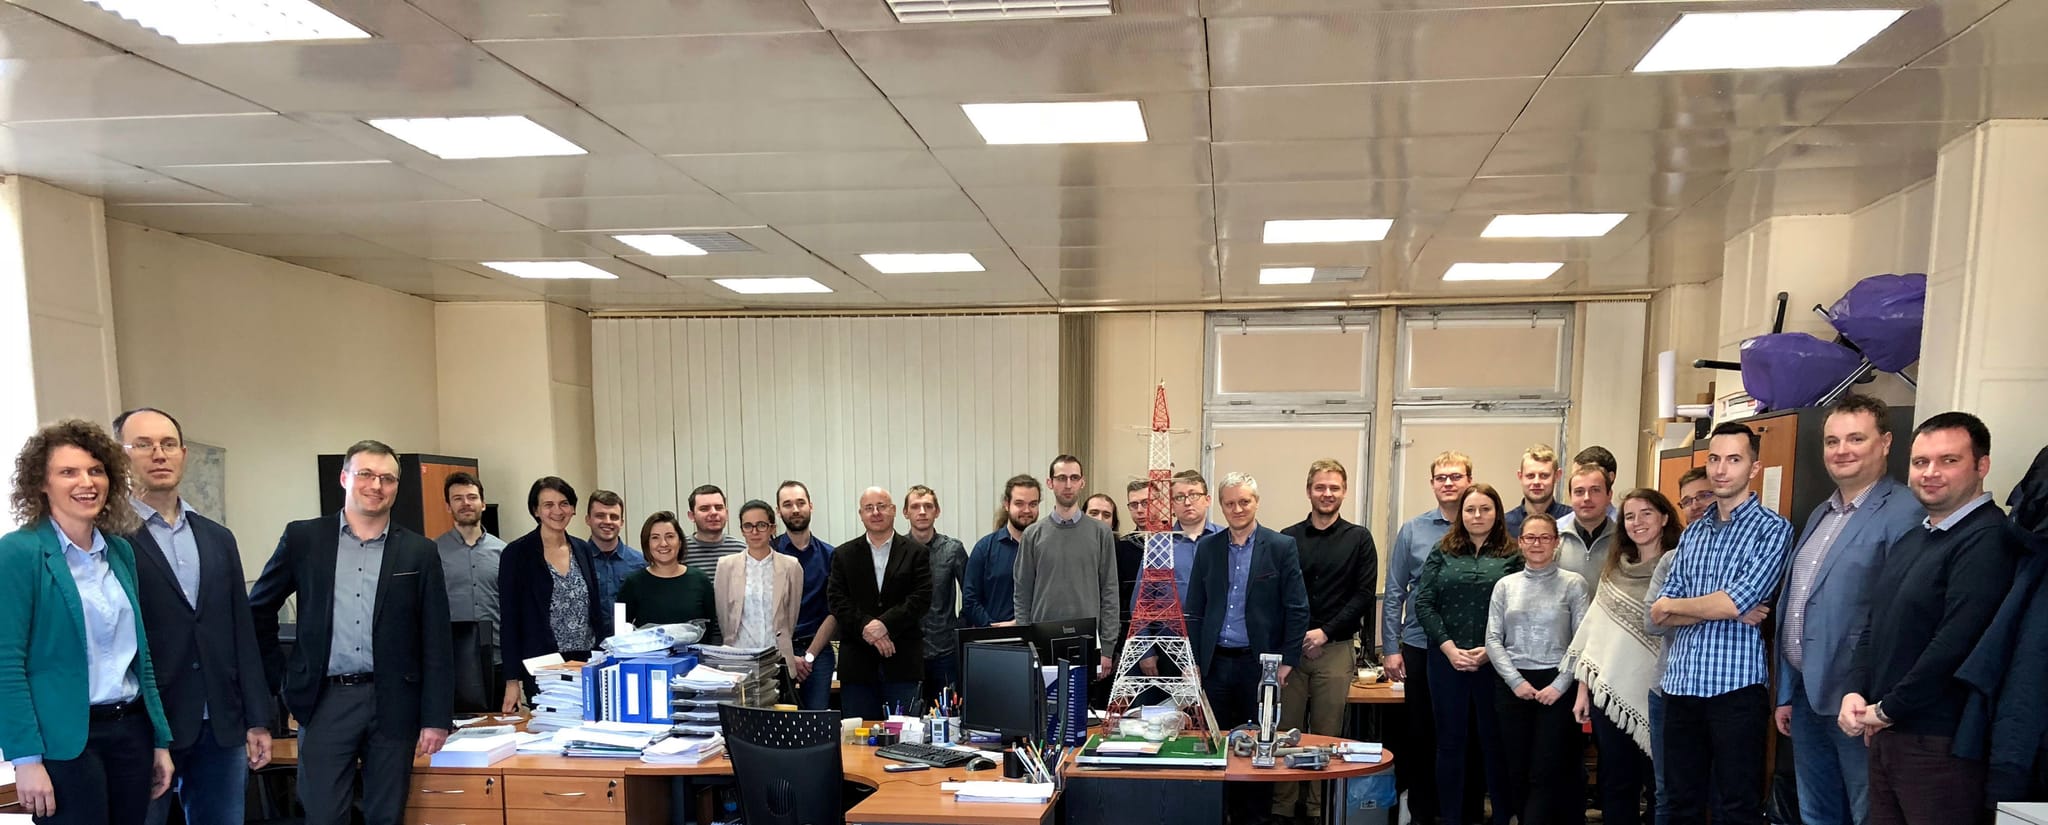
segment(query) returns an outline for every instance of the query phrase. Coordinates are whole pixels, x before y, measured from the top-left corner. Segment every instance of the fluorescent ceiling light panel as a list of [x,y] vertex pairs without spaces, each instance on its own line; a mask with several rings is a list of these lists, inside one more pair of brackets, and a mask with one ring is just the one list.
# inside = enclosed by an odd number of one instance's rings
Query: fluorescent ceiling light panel
[[1486,263],[1460,262],[1452,264],[1442,277],[1443,281],[1526,281],[1546,279],[1562,267],[1561,262],[1540,262]]
[[370,34],[308,0],[88,0],[88,2],[181,44],[202,44],[346,39],[368,39]]
[[900,23],[932,22],[965,22],[982,20],[1101,16],[1112,14],[1111,0],[887,0]]
[[1311,283],[1315,273],[1315,267],[1276,267],[1260,269],[1259,281],[1260,285],[1295,285]]
[[1497,215],[1481,233],[1481,238],[1587,238],[1604,236],[1627,217],[1627,213],[1551,213],[1545,214]]
[[1267,244],[1341,243],[1346,242],[1370,242],[1383,240],[1394,222],[1389,219],[1311,219],[1307,220],[1270,220],[1265,222],[1263,240]]
[[483,262],[482,265],[522,279],[618,279],[617,275],[581,261],[558,261],[527,261]]
[[962,104],[963,111],[988,144],[1038,144],[1143,142],[1148,140],[1141,111],[1137,101],[1081,101],[1068,102]]
[[1682,14],[1634,68],[1634,72],[1662,72],[1834,66],[1906,13],[1901,9],[1811,9],[1805,10]]
[[671,234],[623,234],[612,236],[617,240],[652,256],[695,256],[708,255],[707,251],[688,241]]
[[878,272],[885,274],[916,274],[978,272],[986,271],[984,267],[972,253],[869,253],[859,256]]
[[522,157],[582,155],[587,151],[524,116],[481,116],[476,117],[372,119],[367,124],[438,157],[447,160]]
[[755,277],[753,278],[716,278],[714,282],[733,292],[747,295],[826,293],[833,292],[830,288],[809,277]]

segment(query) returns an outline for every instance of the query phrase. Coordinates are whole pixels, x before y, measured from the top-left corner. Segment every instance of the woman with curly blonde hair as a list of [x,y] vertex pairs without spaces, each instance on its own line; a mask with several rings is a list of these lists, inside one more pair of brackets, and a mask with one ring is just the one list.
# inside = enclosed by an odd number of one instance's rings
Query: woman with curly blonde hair
[[139,526],[132,508],[112,501],[129,490],[129,467],[123,449],[96,424],[69,419],[43,427],[25,443],[15,462],[10,509],[20,527],[0,539],[0,749],[14,765],[19,802],[40,823],[133,823],[143,821],[150,801],[168,790],[174,772],[168,749],[170,734],[157,691],[136,596],[135,556],[123,536]]

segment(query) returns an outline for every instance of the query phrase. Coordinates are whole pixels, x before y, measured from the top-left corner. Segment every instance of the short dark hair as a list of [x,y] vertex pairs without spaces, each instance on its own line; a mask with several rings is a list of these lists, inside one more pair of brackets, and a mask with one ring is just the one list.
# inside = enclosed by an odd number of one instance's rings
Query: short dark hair
[[[1509,538],[1505,526],[1505,515],[1502,498],[1491,485],[1484,483],[1474,483],[1459,499],[1460,518],[1438,543],[1437,548],[1447,556],[1476,556],[1509,557],[1518,554],[1518,545]],[[1495,518],[1482,546],[1476,546],[1462,523],[1462,511],[1466,501],[1477,494],[1490,500],[1495,509]]]
[[1734,435],[1744,437],[1749,450],[1749,456],[1751,460],[1756,459],[1760,452],[1760,436],[1751,428],[1745,424],[1738,422],[1723,422],[1712,429],[1710,439],[1717,437]]
[[[589,497],[589,505],[593,506],[600,505],[611,507],[618,507],[621,511],[621,515],[623,519],[625,508],[622,497],[617,493],[609,490],[599,489],[591,493]],[[570,503],[574,503],[573,496]]]
[[1113,535],[1121,535],[1121,519],[1118,506],[1114,499],[1106,493],[1094,493],[1084,500],[1082,508],[1085,512],[1088,503],[1098,498],[1102,499],[1109,504],[1112,516],[1110,526]]
[[939,506],[939,498],[935,490],[928,486],[923,484],[917,484],[911,486],[906,492],[903,498],[906,508],[912,498],[921,495],[927,495],[933,498],[933,502],[935,506]]
[[1981,419],[1971,414],[1958,411],[1951,411],[1938,414],[1923,421],[1914,431],[1915,437],[1940,430],[1959,429],[1965,430],[1971,438],[1974,458],[1981,459],[1989,455],[1991,448],[1991,437],[1988,428]]
[[651,514],[644,520],[640,532],[640,548],[644,551],[651,543],[651,532],[655,525],[663,523],[668,523],[675,529],[679,537],[687,535],[687,531],[683,529],[677,514],[671,511],[663,510]]
[[1879,435],[1888,435],[1892,433],[1888,406],[1882,401],[1867,395],[1852,393],[1843,396],[1828,408],[1827,416],[1867,413],[1873,417]]
[[1678,481],[1678,486],[1681,488],[1686,485],[1698,481],[1707,480],[1707,474],[1705,468],[1696,466],[1688,469],[1685,473],[1681,475]]
[[792,479],[783,481],[777,488],[778,505],[781,492],[789,488],[794,487],[803,490],[804,497],[808,500],[811,497],[807,487],[803,482]]
[[126,422],[134,415],[146,412],[156,413],[163,416],[173,424],[174,430],[179,439],[183,441],[182,427],[176,418],[167,412],[157,408],[144,406],[130,409],[121,413],[112,420],[112,435],[116,440],[125,441],[122,432]]
[[527,508],[529,515],[537,511],[540,494],[544,491],[551,490],[561,494],[572,508],[576,507],[579,501],[576,491],[570,483],[558,476],[544,476],[531,484],[527,498]]
[[1199,471],[1192,469],[1176,472],[1170,479],[1170,484],[1187,483],[1192,483],[1200,486],[1206,496],[1209,488],[1207,481]]
[[1127,494],[1133,492],[1150,489],[1151,483],[1149,479],[1136,479],[1128,483],[1126,487]]
[[772,523],[777,515],[774,507],[759,499],[750,499],[739,508],[738,514],[743,522],[746,512],[758,509],[767,513]]
[[344,461],[344,468],[353,466],[353,458],[359,454],[368,453],[397,459],[397,454],[391,447],[379,441],[372,439],[366,439],[355,443],[349,447],[345,454]]
[[687,501],[687,510],[694,512],[697,499],[701,496],[717,494],[722,498],[726,497],[722,490],[715,485],[705,484],[694,489],[689,495]]
[[1039,480],[1027,474],[1019,474],[1009,479],[1005,484],[1002,501],[1006,507],[1015,488],[1023,487],[1039,491],[1043,491]]
[[476,487],[480,497],[484,492],[484,487],[479,479],[473,474],[463,471],[457,471],[449,475],[444,481],[444,502],[448,498],[454,487],[467,485]]
[[1079,458],[1070,454],[1063,453],[1052,460],[1049,465],[1048,472],[1048,477],[1056,474],[1056,466],[1060,463],[1074,463],[1081,472],[1085,474],[1085,467]]
[[1611,483],[1612,478],[1618,473],[1618,461],[1612,452],[1603,446],[1593,445],[1583,449],[1574,457],[1573,464],[1578,465],[1592,464],[1600,467],[1605,470]]

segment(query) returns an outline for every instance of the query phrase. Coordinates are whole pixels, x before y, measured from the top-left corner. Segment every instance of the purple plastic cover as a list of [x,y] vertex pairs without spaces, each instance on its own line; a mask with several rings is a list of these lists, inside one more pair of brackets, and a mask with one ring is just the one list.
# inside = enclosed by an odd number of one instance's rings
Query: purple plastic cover
[[1760,405],[1760,411],[1790,409],[1814,405],[1844,379],[1862,366],[1863,358],[1850,349],[1805,333],[1777,333],[1751,338],[1743,343],[1740,360],[1744,388]]
[[1925,274],[1876,274],[1853,285],[1830,309],[1831,323],[1843,336],[1855,344],[1880,371],[1897,372],[1914,363],[1919,358],[1927,283]]

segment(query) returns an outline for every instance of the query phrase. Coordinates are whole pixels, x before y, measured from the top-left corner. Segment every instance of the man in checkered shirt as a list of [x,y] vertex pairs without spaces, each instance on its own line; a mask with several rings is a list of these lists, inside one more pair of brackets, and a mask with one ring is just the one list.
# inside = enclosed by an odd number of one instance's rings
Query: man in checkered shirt
[[1748,486],[1758,472],[1759,437],[1746,425],[1726,422],[1712,430],[1706,471],[1714,489],[1715,509],[1686,528],[1665,584],[1651,606],[1651,620],[1674,629],[1666,639],[1670,663],[1660,686],[1666,695],[1663,735],[1668,744],[1664,771],[1670,824],[1706,823],[1708,798],[1714,799],[1714,825],[1762,825],[1765,756],[1773,705],[1768,689],[1764,644],[1759,629],[1740,620],[1741,615],[1766,602],[1780,578],[1792,535],[1790,522],[1766,508]]

